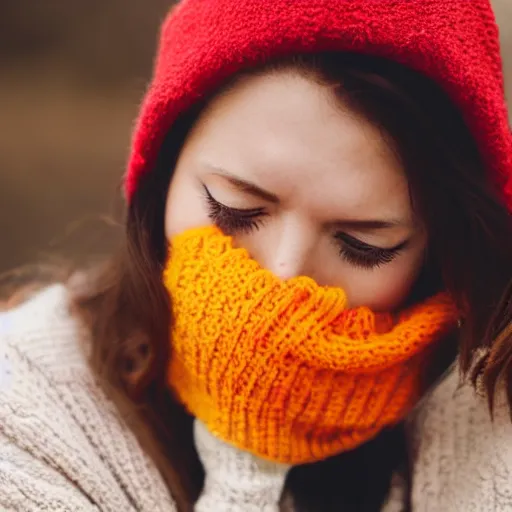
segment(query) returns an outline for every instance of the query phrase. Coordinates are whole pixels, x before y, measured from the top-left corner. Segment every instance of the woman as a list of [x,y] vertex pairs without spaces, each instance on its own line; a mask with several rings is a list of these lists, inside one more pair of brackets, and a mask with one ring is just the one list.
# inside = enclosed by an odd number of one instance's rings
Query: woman
[[510,409],[512,209],[512,143],[505,106],[496,26],[488,1],[395,1],[283,0],[186,0],[176,7],[164,25],[154,78],[142,108],[125,183],[128,206],[125,243],[100,272],[77,274],[63,284],[55,284],[2,316],[3,379],[0,394],[0,505],[6,510],[312,510],[413,510],[417,511],[508,510],[512,503],[508,482],[512,467]]

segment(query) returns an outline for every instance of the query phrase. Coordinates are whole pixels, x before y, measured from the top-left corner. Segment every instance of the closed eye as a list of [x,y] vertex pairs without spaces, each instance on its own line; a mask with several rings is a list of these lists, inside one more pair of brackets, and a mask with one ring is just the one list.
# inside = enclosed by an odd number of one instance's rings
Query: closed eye
[[391,262],[408,244],[409,240],[404,241],[392,248],[383,248],[368,244],[344,232],[340,232],[335,234],[334,238],[339,250],[340,256],[348,262],[358,267],[369,269],[376,268]]
[[268,214],[264,208],[241,209],[229,207],[215,199],[207,187],[203,184],[204,197],[208,208],[208,214],[212,222],[218,226],[225,234],[248,233],[261,227],[263,220]]

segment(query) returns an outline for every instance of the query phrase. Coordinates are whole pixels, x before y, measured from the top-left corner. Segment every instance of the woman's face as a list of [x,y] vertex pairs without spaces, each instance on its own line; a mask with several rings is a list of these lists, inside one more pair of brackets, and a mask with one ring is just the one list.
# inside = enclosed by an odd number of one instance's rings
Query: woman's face
[[422,266],[426,244],[425,230],[412,210],[407,180],[399,162],[379,130],[344,106],[327,86],[290,69],[244,78],[209,104],[188,137],[178,160],[169,191],[166,209],[166,234],[168,238],[190,228],[216,223],[226,234],[233,235],[235,244],[244,248],[264,267],[284,279],[300,275],[310,276],[319,284],[341,287],[346,291],[351,307],[364,305],[376,310],[392,310],[405,300]]

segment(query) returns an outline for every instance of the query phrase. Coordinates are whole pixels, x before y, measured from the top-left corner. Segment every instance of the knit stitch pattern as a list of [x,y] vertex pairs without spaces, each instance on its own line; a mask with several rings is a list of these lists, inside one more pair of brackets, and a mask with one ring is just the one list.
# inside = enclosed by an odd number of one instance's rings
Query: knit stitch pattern
[[187,0],[183,0],[171,13],[163,26],[154,76],[145,99],[135,131],[125,183],[126,196],[130,199],[137,188],[141,177],[153,168],[164,137],[178,117],[200,99],[212,94],[230,77],[239,71],[290,54],[329,51],[362,53],[388,58],[420,72],[436,81],[460,109],[478,145],[485,164],[512,206],[512,139],[504,98],[504,91],[498,31],[489,0]]
[[[100,386],[88,363],[91,333],[71,311],[69,291],[63,285],[53,285],[13,311],[0,312],[0,456],[0,512],[177,512],[178,508],[156,467],[141,447],[120,413]],[[210,435],[203,426],[195,424],[195,445],[206,472],[206,485],[194,510],[198,512],[279,512],[278,501],[283,489],[288,468],[258,460],[251,454],[237,450]]]
[[[14,311],[0,314],[0,359],[3,363],[0,381],[0,510],[14,512],[175,512],[176,508],[158,472],[124,424],[124,420],[96,383],[83,352],[84,339],[89,337],[69,309],[69,295],[65,287],[57,284]],[[413,506],[414,512],[509,512],[512,508],[512,429],[507,403],[500,398],[496,405],[494,421],[490,419],[485,397],[477,397],[470,384],[460,381],[460,368],[456,365],[421,406],[411,427]],[[208,430],[196,425],[195,443],[206,472],[206,484],[196,508],[198,512],[280,511],[276,499],[283,487],[285,474],[279,480],[279,469],[251,459],[248,453],[233,449],[209,435]],[[398,486],[392,500],[382,512],[402,512],[406,508]]]
[[441,294],[398,315],[372,313],[367,307],[348,309],[345,293],[339,288],[318,286],[310,277],[296,277],[283,282],[248,256],[247,250],[233,247],[231,238],[224,235],[215,226],[190,230],[174,238],[164,280],[173,300],[172,355],[169,372],[169,383],[190,412],[204,422],[214,435],[256,455],[278,462],[295,464],[315,461],[355,447],[371,438],[384,427],[402,419],[416,402],[421,389],[422,370],[428,357],[429,348],[455,325],[458,310],[446,294]]

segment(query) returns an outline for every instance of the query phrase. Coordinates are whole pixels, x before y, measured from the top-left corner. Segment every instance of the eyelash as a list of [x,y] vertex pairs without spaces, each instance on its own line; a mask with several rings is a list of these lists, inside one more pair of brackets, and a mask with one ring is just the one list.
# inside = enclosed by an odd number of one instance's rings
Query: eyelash
[[225,233],[228,234],[240,233],[247,234],[260,228],[263,223],[264,217],[268,216],[264,208],[246,209],[237,209],[229,207],[217,201],[211,194],[207,187],[203,184],[204,194],[208,207],[210,219]]
[[400,251],[405,248],[407,241],[402,243],[395,247],[387,249],[367,244],[345,233],[341,232],[335,235],[334,240],[339,250],[340,256],[348,262],[357,267],[368,269],[377,268],[393,261]]
[[[208,214],[210,218],[218,227],[223,232],[230,235],[237,233],[247,234],[261,227],[267,214],[263,208],[247,209],[238,209],[229,207],[217,201],[211,194],[207,187],[203,184],[204,195],[208,208]],[[367,269],[376,268],[391,262],[405,246],[407,242],[403,242],[397,247],[386,249],[367,244],[345,233],[341,232],[335,234],[333,241],[337,247],[340,255],[344,260],[356,267]]]

